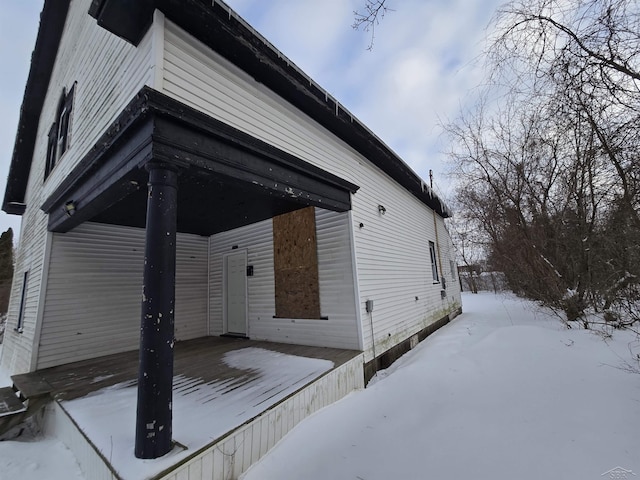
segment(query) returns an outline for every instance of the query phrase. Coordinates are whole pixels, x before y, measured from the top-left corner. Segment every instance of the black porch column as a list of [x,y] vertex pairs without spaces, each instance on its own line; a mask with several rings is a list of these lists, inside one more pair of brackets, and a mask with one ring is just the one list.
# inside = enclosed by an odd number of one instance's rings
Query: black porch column
[[142,459],[159,458],[172,449],[172,390],[173,366],[175,276],[177,204],[177,169],[171,165],[155,162],[146,165],[149,173],[146,226],[146,236],[139,361],[135,456]]

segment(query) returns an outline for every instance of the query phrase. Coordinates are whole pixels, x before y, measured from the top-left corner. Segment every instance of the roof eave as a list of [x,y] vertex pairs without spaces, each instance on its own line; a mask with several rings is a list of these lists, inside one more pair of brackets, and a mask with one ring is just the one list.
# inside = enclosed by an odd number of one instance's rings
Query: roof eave
[[9,214],[23,214],[25,209],[24,202],[40,118],[50,79],[67,15],[70,0],[46,0],[40,18],[40,24],[33,53],[31,59],[31,64],[20,113],[13,153],[10,166],[2,209]]

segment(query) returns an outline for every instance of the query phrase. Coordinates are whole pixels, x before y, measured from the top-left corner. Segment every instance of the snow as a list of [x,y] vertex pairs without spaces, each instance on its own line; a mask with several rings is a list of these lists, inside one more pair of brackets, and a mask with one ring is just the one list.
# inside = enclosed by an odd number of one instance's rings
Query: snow
[[49,437],[32,437],[18,441],[6,441],[0,442],[0,479],[37,480],[81,480],[85,478],[71,451],[59,440]]
[[560,478],[577,480],[607,478],[618,468],[640,474],[640,376],[629,372],[630,346],[637,347],[637,338],[629,332],[616,331],[609,340],[586,330],[567,329],[557,318],[514,296],[463,295],[464,314],[433,335],[373,380],[365,390],[351,395],[302,422],[243,476],[243,480],[348,478],[370,480],[395,478],[524,479]]
[[[394,478],[525,479],[561,478],[566,479],[632,478],[640,473],[640,376],[630,371],[638,366],[631,356],[638,351],[638,339],[629,331],[613,331],[610,337],[575,328],[567,329],[556,317],[527,302],[509,295],[463,294],[463,314],[431,336],[385,371],[380,372],[365,390],[354,393],[303,421],[243,476],[243,480],[344,478],[373,480]],[[135,388],[121,384],[89,397],[65,403],[85,424],[95,439],[99,429],[108,429],[100,441],[113,437],[113,448],[100,447],[127,472],[126,478],[143,478],[147,474],[133,468],[150,461],[134,460],[131,451]],[[0,478],[82,479],[71,453],[56,439],[42,438],[26,442],[0,441]],[[213,396],[220,385],[195,384],[193,379],[177,378],[175,439],[192,447],[202,439],[202,425],[214,432],[228,417],[239,414],[232,402],[217,406],[208,417],[200,414],[189,417],[189,408]],[[247,371],[249,375],[268,376],[294,362],[297,377],[327,367],[311,359],[289,358],[255,348],[227,356],[227,364]],[[184,453],[174,452],[173,460]]]
[[300,357],[262,349],[249,347],[229,352],[222,359],[228,366],[246,372],[238,378],[205,383],[200,379],[178,375],[174,377],[173,414],[173,439],[188,448],[175,447],[173,451],[159,459],[149,460],[135,459],[133,452],[135,437],[135,415],[137,389],[133,382],[107,387],[82,398],[63,402],[65,408],[124,480],[147,478],[162,471],[186,456],[249,420],[333,367],[333,361]]

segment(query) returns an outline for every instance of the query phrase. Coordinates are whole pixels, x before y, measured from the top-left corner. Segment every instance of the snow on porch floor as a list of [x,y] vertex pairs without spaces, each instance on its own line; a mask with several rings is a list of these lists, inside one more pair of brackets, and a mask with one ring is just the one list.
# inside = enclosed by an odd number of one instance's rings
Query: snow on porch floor
[[165,470],[258,415],[339,364],[352,358],[358,352],[257,342],[214,339],[201,339],[192,342],[191,348],[176,348],[173,408],[173,439],[188,449],[177,448],[162,458],[153,460],[138,460],[133,455],[137,390],[135,377],[97,389],[95,385],[122,379],[122,372],[112,366],[110,374],[103,368],[90,367],[81,372],[71,369],[62,376],[57,366],[58,374],[50,377],[52,383],[58,382],[61,389],[57,396],[64,408],[121,477],[126,480],[150,478]]

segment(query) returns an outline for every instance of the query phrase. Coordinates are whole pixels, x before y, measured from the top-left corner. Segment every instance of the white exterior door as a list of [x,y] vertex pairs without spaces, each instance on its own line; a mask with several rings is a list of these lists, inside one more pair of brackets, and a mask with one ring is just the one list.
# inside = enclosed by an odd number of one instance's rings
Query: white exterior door
[[239,252],[226,255],[224,261],[224,289],[226,328],[227,333],[238,335],[247,335],[247,287],[246,280],[247,260],[246,251]]

